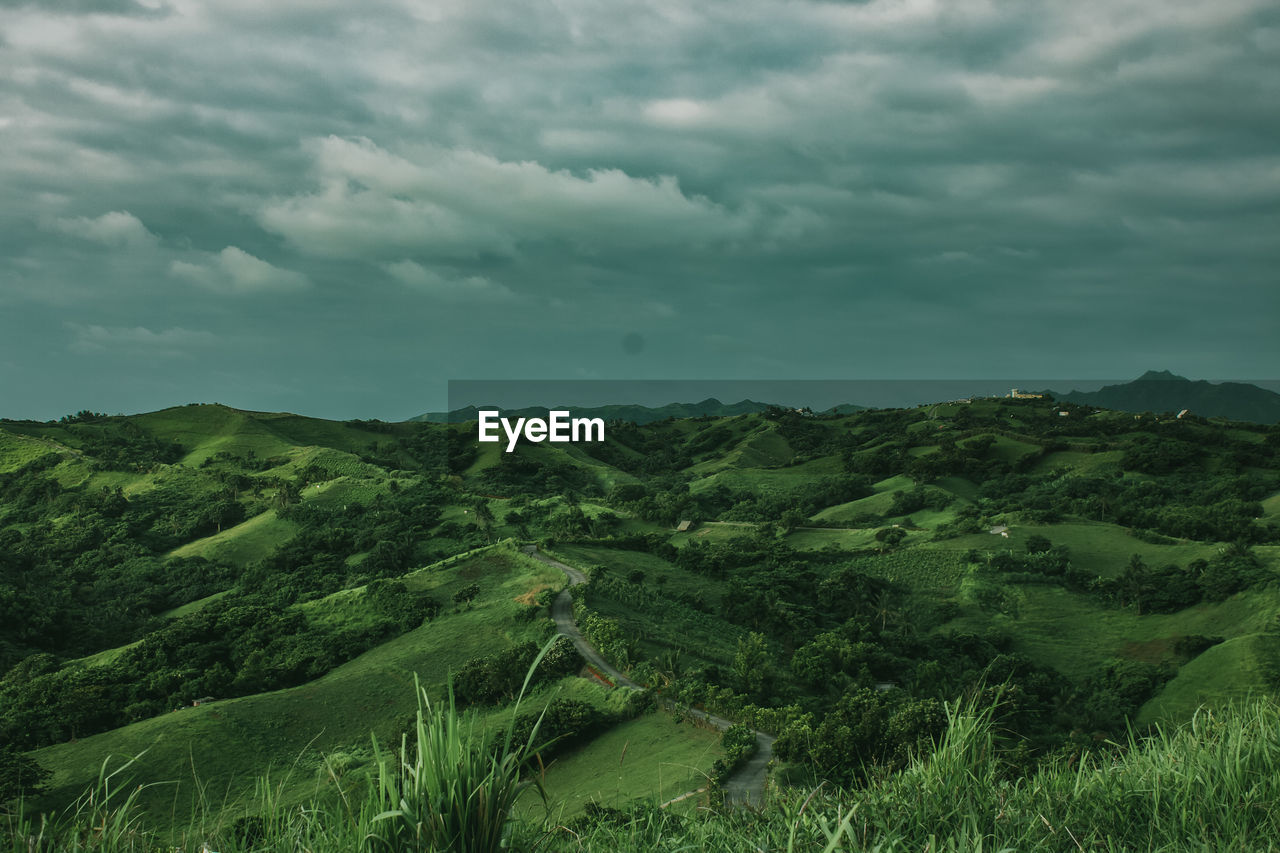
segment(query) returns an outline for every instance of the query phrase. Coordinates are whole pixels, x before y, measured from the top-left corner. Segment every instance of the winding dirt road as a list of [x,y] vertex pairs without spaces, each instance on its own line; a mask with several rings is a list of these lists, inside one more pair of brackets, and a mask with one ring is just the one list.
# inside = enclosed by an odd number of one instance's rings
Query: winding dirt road
[[[521,547],[524,553],[563,572],[568,580],[568,586],[557,595],[552,604],[552,616],[560,633],[569,638],[586,661],[594,668],[620,687],[636,690],[642,689],[605,660],[595,648],[587,642],[579,630],[574,619],[569,588],[587,582],[587,576],[578,569],[540,553],[533,544]],[[774,737],[756,730],[757,749],[752,757],[724,783],[725,801],[737,804],[758,806],[763,804],[768,765],[772,761]],[[721,731],[733,724],[728,719],[693,708],[684,708],[684,714],[702,719]]]

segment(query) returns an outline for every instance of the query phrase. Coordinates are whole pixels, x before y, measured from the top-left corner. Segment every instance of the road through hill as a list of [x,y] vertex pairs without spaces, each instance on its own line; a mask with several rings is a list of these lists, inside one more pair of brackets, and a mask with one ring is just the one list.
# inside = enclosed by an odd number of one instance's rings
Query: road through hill
[[[572,601],[569,588],[587,582],[587,576],[580,570],[540,553],[534,545],[526,545],[521,549],[528,555],[563,572],[568,580],[568,586],[557,595],[552,604],[552,616],[560,633],[568,637],[589,664],[619,687],[639,690],[639,686],[606,661],[600,653],[580,633],[573,616]],[[756,730],[757,749],[754,755],[725,782],[724,788],[726,800],[733,803],[752,805],[762,805],[768,766],[772,759],[774,737]],[[727,719],[693,708],[685,708],[683,713],[702,719],[721,731],[733,724]]]

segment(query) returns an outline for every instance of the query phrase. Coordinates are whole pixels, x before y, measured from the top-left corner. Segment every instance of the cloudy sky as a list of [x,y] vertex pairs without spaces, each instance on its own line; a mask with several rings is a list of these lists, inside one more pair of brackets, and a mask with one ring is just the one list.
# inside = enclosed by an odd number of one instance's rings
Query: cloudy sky
[[399,418],[444,405],[448,378],[613,378],[1130,377],[1155,367],[1198,378],[1275,378],[1280,348],[1280,9],[1274,0],[719,2],[263,0],[0,0],[0,416],[48,418],[79,409],[134,412],[197,400],[337,417]]

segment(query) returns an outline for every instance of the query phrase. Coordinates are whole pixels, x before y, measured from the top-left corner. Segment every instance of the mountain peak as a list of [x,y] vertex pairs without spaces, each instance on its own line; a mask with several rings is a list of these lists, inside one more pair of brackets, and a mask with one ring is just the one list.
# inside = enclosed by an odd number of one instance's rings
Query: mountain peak
[[1232,420],[1269,424],[1280,423],[1280,394],[1246,383],[1230,382],[1214,383],[1204,380],[1193,381],[1167,371],[1148,371],[1137,380],[1127,383],[1106,386],[1094,392],[1074,392],[1055,396],[1059,401],[1136,412],[1180,412],[1185,409],[1200,417],[1225,417]]
[[1190,381],[1185,377],[1179,376],[1167,370],[1149,370],[1141,376],[1135,381]]

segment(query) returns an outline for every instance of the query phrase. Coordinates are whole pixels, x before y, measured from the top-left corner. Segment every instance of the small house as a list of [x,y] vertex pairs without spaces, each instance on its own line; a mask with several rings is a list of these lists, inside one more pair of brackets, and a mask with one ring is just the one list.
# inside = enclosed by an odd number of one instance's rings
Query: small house
[[1004,525],[993,526],[988,532],[993,535],[1002,535],[1006,537],[1008,536],[1008,527]]
[[677,532],[687,532],[692,529],[694,522],[691,520],[681,520],[676,528]]

